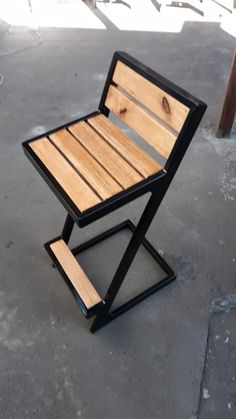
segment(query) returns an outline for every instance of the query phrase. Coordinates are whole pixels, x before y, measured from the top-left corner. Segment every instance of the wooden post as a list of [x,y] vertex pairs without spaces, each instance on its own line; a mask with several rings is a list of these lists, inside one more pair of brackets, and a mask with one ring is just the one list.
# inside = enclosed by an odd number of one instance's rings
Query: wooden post
[[235,52],[230,75],[224,101],[223,107],[219,124],[217,132],[217,137],[229,137],[232,127],[233,124],[236,111],[236,52]]

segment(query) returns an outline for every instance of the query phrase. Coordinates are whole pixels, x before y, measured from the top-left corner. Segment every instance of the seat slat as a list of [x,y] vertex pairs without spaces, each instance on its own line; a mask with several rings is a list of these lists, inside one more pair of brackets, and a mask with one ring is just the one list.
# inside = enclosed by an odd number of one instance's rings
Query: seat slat
[[109,88],[105,104],[111,111],[133,129],[153,147],[158,152],[165,158],[168,158],[176,139],[176,135],[175,135],[146,112],[115,87],[111,85]]
[[114,149],[101,138],[99,134],[94,131],[92,127],[85,122],[81,122],[68,127],[69,130],[79,141],[99,162],[114,178],[121,186],[125,189],[135,184],[143,179],[141,175],[122,158]]
[[145,106],[179,133],[187,116],[189,111],[189,108],[161,89],[120,61],[118,61],[113,75],[113,81]]
[[97,192],[104,200],[114,195],[122,190],[121,186],[104,170],[101,166],[68,131],[64,129],[57,132],[49,136],[53,142],[68,159],[79,172],[85,179]]
[[64,241],[61,239],[51,244],[50,243],[50,248],[58,260],[61,266],[82,300],[88,310],[94,306],[102,302],[101,298],[94,287],[81,267]]
[[48,139],[44,137],[45,138],[40,139],[29,144],[32,149],[50,172],[66,193],[78,208],[82,212],[95,205],[101,202],[100,198],[96,195],[65,159],[56,148],[52,145]]
[[117,150],[120,154],[146,178],[151,175],[160,171],[162,167],[150,156],[146,153],[132,140],[126,135],[115,125],[108,118],[101,114],[94,117],[88,119],[88,123],[104,138]]

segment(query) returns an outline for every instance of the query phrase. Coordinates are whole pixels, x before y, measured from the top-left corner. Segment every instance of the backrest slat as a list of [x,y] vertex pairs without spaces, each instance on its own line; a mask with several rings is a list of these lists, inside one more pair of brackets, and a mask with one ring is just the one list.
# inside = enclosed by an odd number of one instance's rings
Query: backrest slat
[[157,119],[153,117],[140,106],[127,96],[124,92],[120,91],[117,87],[110,85],[105,102],[106,107],[110,109],[113,113],[123,121],[143,138],[160,154],[165,158],[168,158],[176,140],[176,134],[175,134],[165,126],[160,123]]
[[172,128],[178,132],[180,131],[187,116],[189,111],[189,108],[177,100],[172,96],[168,94],[135,71],[131,68],[120,61],[117,62],[114,73],[112,78],[114,83],[125,90],[126,92],[137,100]]

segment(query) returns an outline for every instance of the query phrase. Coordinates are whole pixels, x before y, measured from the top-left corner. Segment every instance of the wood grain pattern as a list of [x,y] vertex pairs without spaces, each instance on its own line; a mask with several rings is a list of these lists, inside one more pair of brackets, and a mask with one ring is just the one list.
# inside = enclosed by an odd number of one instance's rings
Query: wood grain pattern
[[84,181],[64,158],[50,142],[47,138],[43,138],[29,144],[32,149],[36,154],[52,175],[61,186],[70,198],[79,209],[82,212],[95,205],[100,203],[101,201],[98,196],[94,193]]
[[119,86],[120,86],[127,92],[137,100],[139,101],[166,123],[178,132],[180,131],[189,111],[189,108],[140,75],[122,62],[118,61],[115,70],[113,77],[113,81]]
[[160,171],[162,167],[150,156],[146,153],[131,139],[126,135],[115,125],[108,118],[101,114],[94,117],[88,119],[88,123],[95,128],[98,133],[110,144],[134,167],[146,178],[151,175]]
[[89,309],[102,301],[101,297],[99,295],[81,267],[64,241],[61,239],[49,245],[51,249],[59,261],[63,269],[68,277],[81,298],[87,308]]
[[111,85],[109,88],[105,104],[111,111],[133,129],[153,147],[157,151],[165,158],[168,158],[177,137],[168,129],[153,118],[140,107],[115,87]]
[[79,141],[99,162],[113,177],[121,186],[125,189],[135,184],[143,179],[141,175],[123,159],[120,155],[95,132],[86,122],[81,122],[68,127],[69,130]]
[[68,131],[64,129],[57,132],[49,136],[53,142],[68,159],[84,178],[85,178],[86,182],[90,184],[102,198],[102,199],[106,199],[116,194],[122,190],[121,186],[104,170],[101,166],[85,149]]

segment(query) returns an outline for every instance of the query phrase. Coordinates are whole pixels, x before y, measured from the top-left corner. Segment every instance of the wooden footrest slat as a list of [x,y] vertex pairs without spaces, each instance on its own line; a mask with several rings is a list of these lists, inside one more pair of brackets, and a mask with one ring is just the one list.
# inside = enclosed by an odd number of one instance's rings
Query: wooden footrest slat
[[83,270],[63,239],[60,237],[44,245],[51,258],[58,269],[61,273],[67,284],[71,290],[84,315],[88,318],[92,316],[98,312],[103,303],[102,299],[99,295]]

